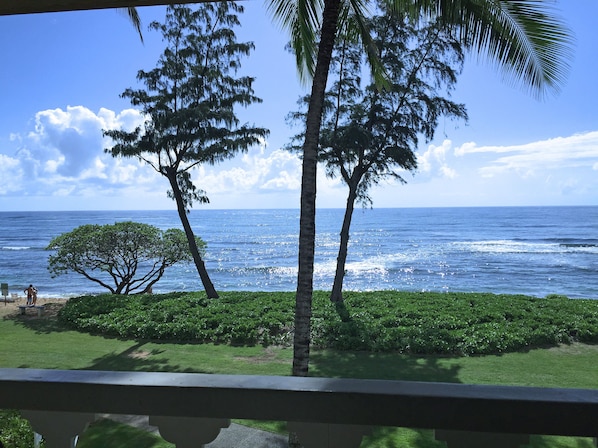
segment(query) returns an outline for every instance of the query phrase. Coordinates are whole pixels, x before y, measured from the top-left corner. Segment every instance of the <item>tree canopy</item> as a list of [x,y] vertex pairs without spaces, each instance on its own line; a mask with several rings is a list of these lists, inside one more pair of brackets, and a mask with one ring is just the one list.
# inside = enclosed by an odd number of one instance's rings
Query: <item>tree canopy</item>
[[[127,221],[108,225],[86,224],[52,239],[46,249],[56,251],[48,260],[48,268],[53,277],[73,272],[79,274],[109,290],[112,294],[126,294],[149,291],[154,284],[162,277],[166,269],[178,263],[193,261],[184,232],[174,228],[163,231],[152,225]],[[197,237],[196,244],[204,251],[205,243]]]
[[[331,297],[334,302],[342,300],[342,289],[352,215],[356,201],[365,205],[372,205],[369,189],[387,177],[406,183],[405,173],[417,169],[416,153],[420,138],[432,139],[441,117],[454,118],[468,118],[464,106],[448,99],[463,65],[464,55],[460,43],[438,22],[421,23],[416,27],[402,15],[384,11],[367,22],[372,34],[372,43],[382,68],[388,75],[388,83],[384,89],[378,89],[375,78],[368,76],[367,61],[359,43],[349,35],[342,35],[337,41],[331,64],[331,83],[325,99],[317,159],[324,164],[328,177],[339,177],[348,188],[345,215],[343,220],[336,272]],[[289,119],[305,124],[305,111],[290,114]],[[300,144],[305,136],[301,132],[293,139]],[[300,151],[302,146],[294,144],[289,149]],[[302,100],[307,104],[309,96]]]
[[240,24],[237,14],[243,13],[243,7],[233,1],[198,4],[195,9],[181,5],[169,5],[164,23],[154,22],[149,27],[161,33],[166,46],[154,69],[149,71],[139,70],[137,78],[145,87],[139,89],[127,88],[121,96],[130,100],[132,105],[140,107],[145,117],[144,125],[132,130],[105,130],[104,135],[111,137],[116,144],[105,150],[113,156],[134,157],[146,163],[168,180],[170,186],[169,197],[174,199],[200,278],[209,297],[218,297],[198,250],[194,246],[194,236],[187,215],[194,202],[209,203],[207,193],[195,185],[191,175],[192,169],[202,164],[214,164],[230,158],[258,143],[269,133],[266,129],[239,122],[235,108],[261,102],[252,89],[253,77],[237,75],[242,57],[247,56],[253,48],[253,43],[238,43],[233,29]]

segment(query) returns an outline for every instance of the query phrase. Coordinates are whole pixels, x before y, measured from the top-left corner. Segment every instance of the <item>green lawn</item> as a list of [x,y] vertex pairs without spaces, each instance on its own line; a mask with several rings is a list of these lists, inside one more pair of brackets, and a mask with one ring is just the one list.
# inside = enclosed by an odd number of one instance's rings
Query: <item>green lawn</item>
[[[292,348],[153,342],[126,340],[91,335],[63,329],[53,319],[17,318],[0,319],[0,366],[26,368],[190,372],[232,374],[289,375],[291,370]],[[393,379],[489,384],[521,385],[557,387],[598,388],[598,376],[595,369],[598,361],[598,345],[575,344],[546,349],[540,349],[506,354],[462,357],[440,356],[419,356],[388,353],[323,350],[313,350],[311,356],[311,372],[312,376]]]
[[[292,348],[151,342],[102,337],[66,330],[53,319],[29,317],[6,317],[0,320],[0,366],[26,368],[192,372],[234,374],[289,375],[291,370]],[[574,344],[507,354],[463,357],[451,356],[419,356],[389,353],[313,350],[311,357],[311,376],[393,379],[452,382],[476,384],[496,384],[553,387],[598,388],[598,376],[595,369],[598,362],[598,345]],[[381,448],[408,446],[421,448],[444,446],[433,440],[431,431],[388,428],[379,428],[362,446]],[[142,448],[170,447],[159,439],[138,434],[133,436],[130,428],[110,423],[97,423],[83,437],[80,445],[84,448],[95,447],[100,434],[110,434],[113,440],[140,440],[131,446]],[[588,448],[592,446],[590,439],[534,436],[532,446],[536,448]],[[284,430],[284,423],[259,423],[271,430]]]

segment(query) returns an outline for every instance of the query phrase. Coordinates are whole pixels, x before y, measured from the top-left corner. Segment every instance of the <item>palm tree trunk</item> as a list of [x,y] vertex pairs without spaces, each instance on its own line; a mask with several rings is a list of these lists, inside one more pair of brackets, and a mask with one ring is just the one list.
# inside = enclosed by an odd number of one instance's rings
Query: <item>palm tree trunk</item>
[[196,242],[194,233],[190,225],[182,195],[176,179],[176,173],[167,176],[171,186],[177,207],[178,214],[184,229],[194,261],[197,270],[208,298],[218,298],[219,296],[213,284],[210,279],[203,260],[199,252]]
[[340,0],[326,0],[324,9],[320,40],[315,72],[312,85],[312,89],[306,121],[306,131],[303,152],[301,202],[297,284],[295,314],[294,350],[292,374],[296,376],[307,376],[309,360],[311,317],[315,247],[316,185],[317,160],[319,139],[325,90],[327,81],[339,14]]
[[335,276],[331,296],[330,298],[333,303],[339,303],[343,301],[342,290],[348,249],[348,245],[350,236],[350,229],[355,201],[357,196],[357,192],[356,188],[350,187],[347,203],[340,235],[340,242]]

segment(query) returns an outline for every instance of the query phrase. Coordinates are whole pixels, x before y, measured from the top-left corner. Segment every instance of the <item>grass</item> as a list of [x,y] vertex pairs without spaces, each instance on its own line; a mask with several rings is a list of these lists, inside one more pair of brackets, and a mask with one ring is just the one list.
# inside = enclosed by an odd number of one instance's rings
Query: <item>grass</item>
[[[220,344],[200,344],[121,339],[83,333],[67,329],[51,317],[39,319],[33,316],[8,316],[0,320],[0,366],[26,368],[190,372],[232,374],[287,375],[291,372],[292,349],[278,346],[235,346]],[[494,384],[598,389],[598,375],[594,372],[598,358],[598,345],[573,343],[554,347],[493,355],[467,356],[441,355],[415,355],[381,352],[316,349],[311,352],[310,372],[312,376],[391,379],[450,382],[476,384]],[[112,422],[102,421],[94,424],[81,439],[81,448],[93,448],[101,437],[110,436],[111,446],[127,446],[137,448],[165,448],[171,445],[142,431]],[[379,428],[361,445],[374,448],[388,448],[407,446],[422,448],[443,446],[432,439],[431,431],[393,428]],[[538,448],[591,448],[591,439],[579,438],[533,436],[531,447]],[[286,424],[280,422],[242,422],[272,431],[283,432]]]
[[[87,334],[61,328],[57,325],[48,323],[51,319],[24,318],[19,317],[0,319],[0,367],[107,370],[126,371],[155,371],[265,375],[290,375],[293,349],[282,347],[240,346],[126,340]],[[401,354],[357,351],[313,350],[311,354],[310,373],[314,376],[356,378],[367,378],[514,385],[586,388],[598,389],[598,375],[594,372],[598,357],[598,346],[575,343],[552,348],[496,355],[460,357],[423,355],[419,356]]]
[[159,436],[130,426],[118,423],[108,419],[102,419],[92,423],[78,441],[77,448],[107,448],[106,443],[110,440],[110,447],[158,448],[174,448],[173,444],[167,442]]

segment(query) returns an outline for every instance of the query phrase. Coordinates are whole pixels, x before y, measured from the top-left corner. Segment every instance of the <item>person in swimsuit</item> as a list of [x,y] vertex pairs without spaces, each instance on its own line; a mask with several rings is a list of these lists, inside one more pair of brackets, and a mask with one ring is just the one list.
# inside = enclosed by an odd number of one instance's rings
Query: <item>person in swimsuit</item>
[[35,305],[37,298],[37,289],[31,284],[30,283],[29,287],[24,290],[27,296],[27,306],[31,306]]

